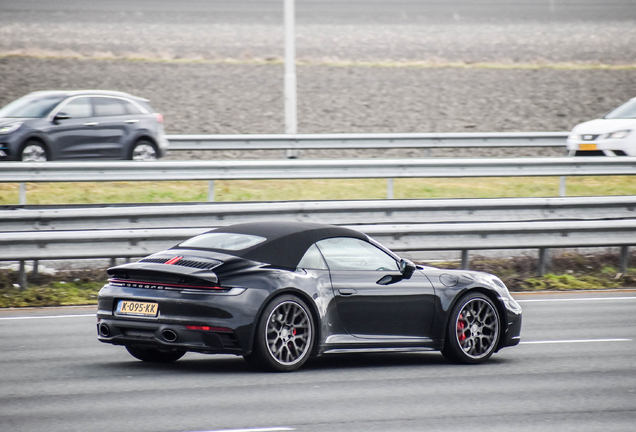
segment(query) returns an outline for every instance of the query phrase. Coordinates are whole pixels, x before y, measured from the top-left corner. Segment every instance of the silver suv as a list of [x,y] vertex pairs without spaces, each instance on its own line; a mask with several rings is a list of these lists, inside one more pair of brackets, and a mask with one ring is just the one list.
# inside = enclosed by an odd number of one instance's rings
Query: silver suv
[[0,110],[0,160],[37,161],[46,161],[64,159],[126,159],[144,161],[156,160],[165,155],[168,145],[163,126],[163,116],[152,109],[146,100],[123,92],[105,91],[42,91],[32,93],[12,102]]

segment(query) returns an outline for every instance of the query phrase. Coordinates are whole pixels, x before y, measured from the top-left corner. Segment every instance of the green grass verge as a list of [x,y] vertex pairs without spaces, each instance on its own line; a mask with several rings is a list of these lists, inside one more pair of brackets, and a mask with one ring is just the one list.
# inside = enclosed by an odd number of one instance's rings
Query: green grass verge
[[30,280],[27,289],[21,291],[18,285],[18,271],[3,268],[0,272],[0,308],[15,307],[35,307],[81,305],[97,304],[97,294],[108,279],[104,269],[63,271],[52,274],[40,274],[37,281]]
[[[508,288],[512,292],[587,290],[628,288],[636,288],[636,268],[629,268],[624,274],[619,272],[619,257],[617,253],[605,252],[586,256],[568,252],[558,254],[551,259],[551,272],[542,277],[537,277],[537,256],[523,256],[508,258],[495,259],[476,256],[471,259],[470,268],[474,270],[482,271],[494,274],[501,278]],[[458,268],[459,264],[455,262],[436,262],[431,265],[443,268]],[[636,263],[636,252],[632,252],[630,263]]]
[[0,288],[0,308],[17,307],[34,307],[57,306],[82,305],[91,305],[97,303],[97,295],[105,281],[93,281],[84,283],[74,283],[53,282],[40,286],[30,286],[26,290],[22,291],[14,287]]
[[[32,205],[43,204],[148,203],[195,202],[207,201],[208,181],[181,181],[175,182],[27,183],[27,203]],[[215,200],[222,202],[257,201],[324,200],[386,199],[386,181],[382,179],[319,180],[271,180],[215,181]],[[394,197],[398,199],[443,198],[549,197],[559,195],[559,177],[514,177],[510,178],[478,178],[394,179]],[[567,177],[567,196],[580,196],[636,195],[636,183],[631,176],[597,176],[593,177]],[[14,205],[19,203],[19,184],[0,184],[0,205]]]
[[[552,261],[552,272],[540,278],[536,276],[537,257],[527,256],[494,259],[475,256],[471,261],[471,269],[488,272],[499,276],[512,292],[586,290],[629,288],[636,288],[636,268],[631,268],[624,274],[618,273],[618,256],[612,251],[588,256],[566,253],[555,256]],[[11,270],[0,270],[0,308],[15,307],[34,307],[96,304],[99,290],[105,283],[107,278],[104,269],[86,271],[61,272],[52,276],[42,275],[40,284],[33,284],[23,291],[17,287],[18,273]],[[431,265],[443,268],[458,268],[458,262],[436,262]],[[636,259],[636,253],[632,253],[631,262]]]

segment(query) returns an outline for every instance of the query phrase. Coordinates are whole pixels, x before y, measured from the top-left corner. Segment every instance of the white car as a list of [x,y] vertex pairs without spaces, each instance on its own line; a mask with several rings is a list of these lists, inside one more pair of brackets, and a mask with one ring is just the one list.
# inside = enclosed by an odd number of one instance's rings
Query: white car
[[573,128],[566,142],[568,154],[572,156],[636,156],[636,97],[614,109],[602,118],[597,119],[579,124]]

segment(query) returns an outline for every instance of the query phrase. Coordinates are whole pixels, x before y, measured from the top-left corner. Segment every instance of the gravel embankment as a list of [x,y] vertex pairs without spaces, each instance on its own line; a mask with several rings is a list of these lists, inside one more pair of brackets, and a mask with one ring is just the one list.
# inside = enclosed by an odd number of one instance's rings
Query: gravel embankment
[[[589,70],[449,68],[298,66],[298,133],[529,131],[566,131],[578,123],[598,116],[636,94],[636,70]],[[283,66],[279,64],[253,65],[232,64],[147,62],[141,61],[49,59],[6,57],[0,60],[0,106],[29,92],[44,89],[116,89],[148,98],[156,110],[164,114],[167,133],[185,134],[284,133],[283,92]],[[282,157],[281,152],[253,152],[248,155],[235,152],[219,152],[214,158],[255,157]],[[354,151],[304,152],[303,157],[344,157],[360,154]],[[365,156],[416,156],[419,151],[392,151],[365,152]],[[474,153],[471,149],[453,151],[452,156],[467,156]],[[536,150],[519,150],[514,155],[536,154]],[[497,151],[494,155],[511,155],[505,151]],[[169,157],[184,158],[183,152]],[[432,157],[445,155],[433,152]],[[558,155],[555,149],[548,154]]]

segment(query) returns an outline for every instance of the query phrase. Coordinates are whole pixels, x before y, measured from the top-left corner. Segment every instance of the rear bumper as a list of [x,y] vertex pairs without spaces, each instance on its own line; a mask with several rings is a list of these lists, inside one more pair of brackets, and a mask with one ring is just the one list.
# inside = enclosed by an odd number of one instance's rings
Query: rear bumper
[[185,325],[173,323],[145,322],[112,318],[102,319],[98,318],[97,330],[99,342],[117,345],[125,345],[129,344],[142,347],[162,349],[175,349],[214,354],[222,353],[229,354],[244,354],[244,350],[241,345],[237,336],[232,330],[210,331],[187,329]]

